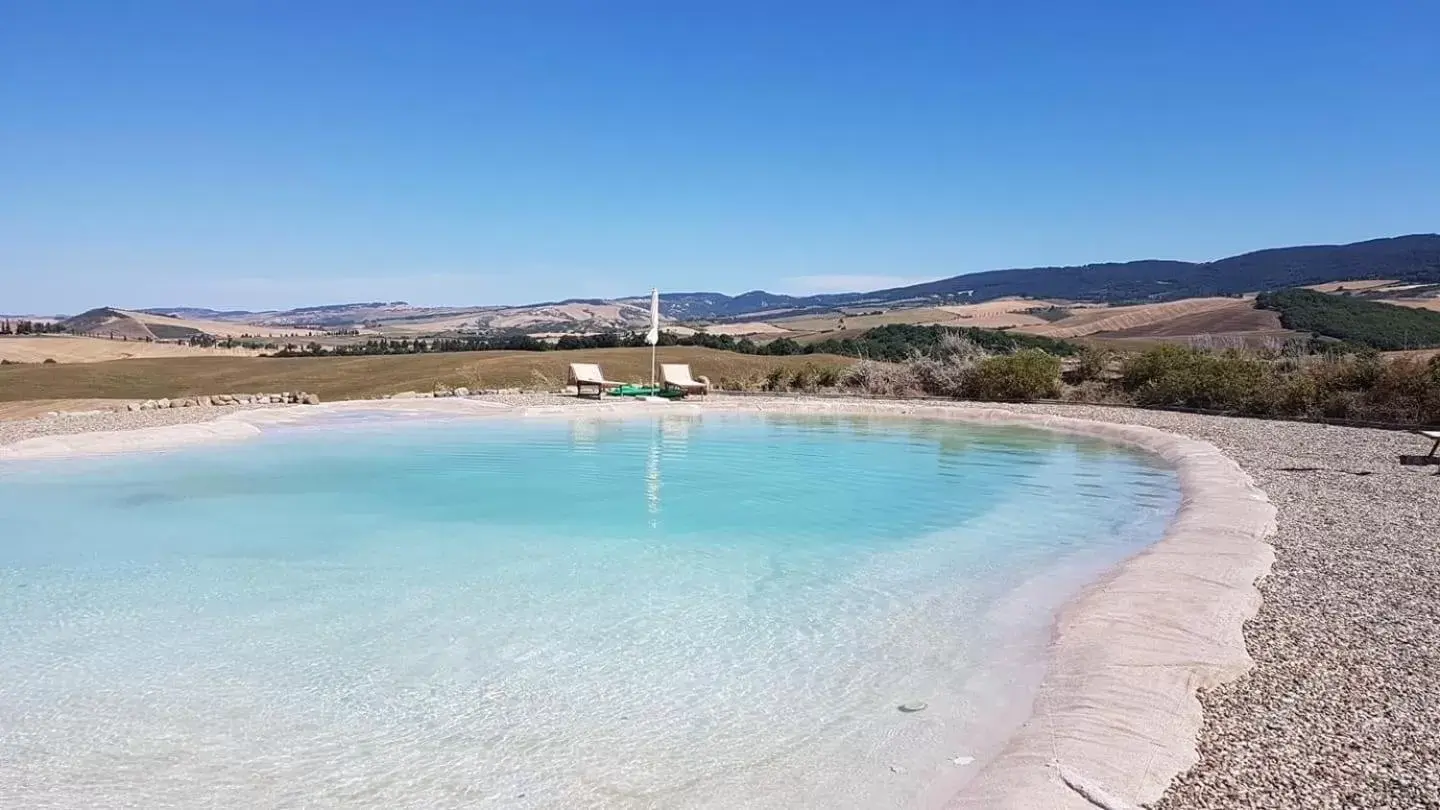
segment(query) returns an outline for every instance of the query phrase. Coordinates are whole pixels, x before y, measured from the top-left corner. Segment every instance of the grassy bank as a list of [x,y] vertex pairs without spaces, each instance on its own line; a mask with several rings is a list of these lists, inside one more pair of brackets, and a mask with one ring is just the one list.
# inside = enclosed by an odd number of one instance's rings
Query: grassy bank
[[[153,358],[68,365],[0,365],[0,401],[81,398],[138,399],[192,396],[220,393],[302,390],[318,394],[324,400],[366,398],[408,390],[427,391],[441,385],[488,389],[517,387],[556,390],[564,384],[569,362],[599,363],[609,377],[623,381],[649,381],[650,349],[623,348],[553,352],[466,352],[412,355],[276,358],[220,357]],[[660,362],[689,363],[694,374],[709,376],[716,384],[757,385],[778,368],[790,372],[806,368],[848,366],[852,359],[825,355],[785,357],[755,356],[695,347],[662,347]]]

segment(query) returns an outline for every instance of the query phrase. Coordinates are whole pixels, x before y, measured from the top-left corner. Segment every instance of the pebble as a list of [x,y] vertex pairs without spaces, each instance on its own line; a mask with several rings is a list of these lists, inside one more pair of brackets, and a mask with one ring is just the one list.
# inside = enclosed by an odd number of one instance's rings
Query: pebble
[[1440,479],[1431,468],[1400,466],[1397,456],[1428,451],[1420,437],[1402,432],[1086,406],[1006,405],[1015,410],[1146,425],[1212,442],[1252,476],[1278,509],[1274,567],[1259,586],[1264,602],[1243,633],[1256,667],[1236,681],[1200,693],[1205,720],[1199,740],[1200,763],[1177,778],[1151,810],[1349,810],[1353,809],[1440,810],[1440,602]]

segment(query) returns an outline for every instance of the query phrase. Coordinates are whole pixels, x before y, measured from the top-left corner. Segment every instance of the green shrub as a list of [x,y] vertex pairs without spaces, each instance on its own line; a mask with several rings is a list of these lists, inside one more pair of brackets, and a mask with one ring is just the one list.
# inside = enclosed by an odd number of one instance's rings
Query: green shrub
[[1175,346],[1162,346],[1147,351],[1127,361],[1122,371],[1121,384],[1140,405],[1185,407],[1260,415],[1273,412],[1284,397],[1279,376],[1267,362],[1236,352],[1216,354]]
[[1194,358],[1204,354],[1198,350],[1170,344],[1165,344],[1127,358],[1122,365],[1120,383],[1123,390],[1133,393],[1138,392],[1160,378],[1174,368],[1191,364]]
[[1440,423],[1440,356],[1427,363],[1411,358],[1403,358],[1387,363],[1374,384],[1364,394],[1365,418],[1411,424],[1427,424]]
[[966,394],[972,398],[986,400],[1027,400],[1043,398],[1058,398],[1061,393],[1061,360],[1038,349],[1028,349],[1014,354],[988,358],[979,363],[969,376]]

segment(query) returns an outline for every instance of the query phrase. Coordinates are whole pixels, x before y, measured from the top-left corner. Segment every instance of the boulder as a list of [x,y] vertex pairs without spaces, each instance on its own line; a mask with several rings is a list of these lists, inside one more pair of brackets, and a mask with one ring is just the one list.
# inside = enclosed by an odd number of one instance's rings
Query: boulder
[[457,397],[466,397],[470,396],[470,392],[468,388],[464,387],[458,387],[453,390],[453,395]]
[[320,399],[317,394],[309,393],[304,393],[301,402],[305,405],[316,405],[320,404]]
[[126,405],[126,410],[130,412],[138,412],[141,408],[141,403],[135,403],[133,402]]
[[453,396],[453,391],[447,387],[442,387],[435,389],[432,393],[433,396],[437,398]]
[[157,402],[154,400],[147,400],[140,404],[140,410],[153,410],[157,408]]
[[202,396],[197,398],[196,403],[199,407],[208,407],[213,405],[213,399],[209,396]]
[[156,401],[155,407],[161,409],[166,409],[171,407],[172,403],[168,398],[163,398]]

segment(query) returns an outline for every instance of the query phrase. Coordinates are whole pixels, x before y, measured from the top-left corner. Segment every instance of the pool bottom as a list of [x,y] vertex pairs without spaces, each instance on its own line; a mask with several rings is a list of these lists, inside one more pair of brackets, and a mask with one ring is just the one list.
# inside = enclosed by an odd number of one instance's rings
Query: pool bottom
[[[360,520],[298,554],[293,536],[229,536],[178,563],[169,539],[138,567],[62,565],[58,580],[26,572],[28,596],[4,607],[61,610],[70,637],[37,652],[62,666],[43,686],[21,665],[3,674],[22,677],[20,726],[15,783],[61,805],[116,806],[123,796],[157,806],[408,806],[925,806],[963,782],[1026,714],[1055,608],[1087,581],[1160,532],[1163,508],[1123,543],[1097,551],[1045,548],[1045,564],[1013,567],[987,550],[1021,536],[1054,540],[1064,492],[1091,492],[1102,483],[1069,440],[1045,440],[1055,458],[1010,465],[1013,440],[962,429],[895,436],[886,425],[862,426],[883,436],[874,469],[891,471],[831,496],[811,486],[757,496],[750,509],[764,517],[780,506],[801,516],[787,546],[734,522],[714,530],[713,486],[703,487],[687,519],[687,489],[736,464],[730,452],[705,463],[704,425],[683,441],[663,431],[559,440],[583,485],[633,494],[634,506],[610,516],[626,530],[576,538],[510,521],[477,536],[464,516],[423,513],[377,532]],[[128,509],[193,523],[195,505],[264,499],[270,504],[337,496],[334,488],[281,480],[237,495],[235,482],[254,478],[242,468],[237,475],[184,483],[188,496],[169,503],[129,498]],[[890,486],[937,510],[915,525],[889,510],[869,529],[836,538],[825,511]],[[395,456],[382,463],[403,484],[429,493],[456,475],[453,467],[411,469]],[[495,449],[496,435],[446,454],[514,477],[515,459],[471,452]],[[810,459],[831,440],[860,441],[856,424],[799,439],[791,459]],[[934,493],[919,493],[904,472],[922,457],[934,476],[942,456],[953,468]],[[374,476],[347,450],[317,463],[341,482]],[[1013,465],[1012,497],[1051,492],[1042,510],[995,498],[994,477]],[[972,489],[988,497],[957,515],[939,506]],[[774,424],[739,455],[771,444]],[[1098,462],[1131,463],[1126,454],[1095,453]],[[51,730],[26,746],[23,736],[38,724]],[[926,701],[922,712],[899,713],[898,704]],[[576,459],[603,446],[592,469]],[[1127,525],[1104,521],[1073,536]],[[99,656],[91,648],[104,638],[119,640]],[[615,455],[636,456],[632,468],[614,466]],[[962,449],[946,455],[935,448],[961,439]],[[396,445],[413,455],[414,435]],[[490,481],[504,495],[521,490]]]

